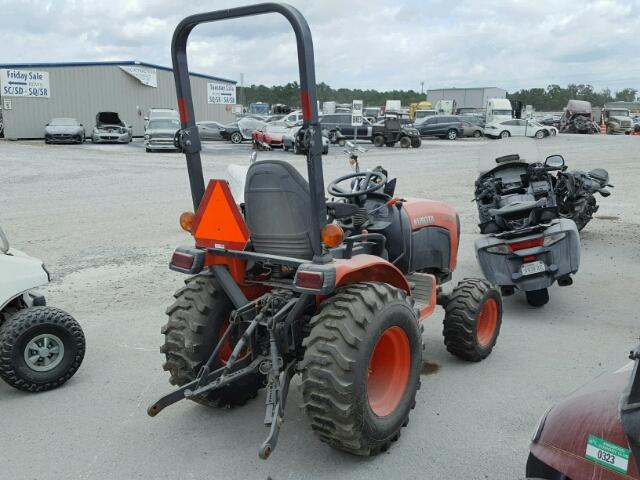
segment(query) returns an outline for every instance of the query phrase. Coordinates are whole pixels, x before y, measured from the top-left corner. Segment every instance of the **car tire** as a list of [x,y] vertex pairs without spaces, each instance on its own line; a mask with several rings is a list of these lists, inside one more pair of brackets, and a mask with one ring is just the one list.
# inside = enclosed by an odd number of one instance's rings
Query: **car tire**
[[299,146],[297,141],[295,141],[293,145],[293,151],[294,155],[297,155],[301,153],[300,150]]
[[545,137],[545,131],[543,130],[539,130],[537,131],[536,131],[535,135],[534,135],[536,139],[541,139]]
[[449,140],[456,140],[458,136],[458,132],[454,129],[449,129],[451,130],[448,130],[446,137]]
[[325,148],[324,146],[322,153],[323,155],[327,155],[329,152],[329,148],[327,145]]
[[374,146],[378,147],[382,147],[385,143],[385,139],[383,135],[375,135],[373,139],[373,142]]
[[482,132],[478,130],[474,131],[472,136],[475,138],[480,138],[482,136]]
[[145,150],[147,153],[150,153],[154,151],[150,148],[146,147]]
[[290,146],[286,144],[283,143],[283,149],[284,151],[288,151],[290,150]]
[[511,135],[509,131],[505,130],[506,131],[502,131],[499,136],[502,140],[503,139],[511,137]]
[[59,387],[74,375],[82,363],[85,352],[85,339],[82,329],[75,319],[61,309],[45,306],[37,306],[21,310],[9,317],[0,328],[0,377],[13,387],[20,390],[31,392],[42,392]]
[[230,141],[234,144],[238,144],[242,143],[242,136],[240,132],[233,132],[230,137]]

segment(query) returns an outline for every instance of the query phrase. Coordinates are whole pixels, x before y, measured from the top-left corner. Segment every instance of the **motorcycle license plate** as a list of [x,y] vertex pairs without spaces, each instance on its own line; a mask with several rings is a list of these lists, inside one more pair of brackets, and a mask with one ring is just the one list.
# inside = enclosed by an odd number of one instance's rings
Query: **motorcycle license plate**
[[544,272],[546,271],[546,266],[544,262],[540,261],[535,261],[533,262],[526,263],[521,266],[521,274],[524,276],[532,275]]

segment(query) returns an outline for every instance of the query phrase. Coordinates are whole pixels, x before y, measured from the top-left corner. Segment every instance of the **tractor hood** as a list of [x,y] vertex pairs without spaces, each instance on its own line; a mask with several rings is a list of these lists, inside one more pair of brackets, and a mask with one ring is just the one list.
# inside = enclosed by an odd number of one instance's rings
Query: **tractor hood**
[[[623,393],[628,386],[632,372],[633,364],[631,363],[612,374],[605,374],[575,392],[563,401],[555,406],[541,419],[531,447],[531,453],[541,461],[572,479],[640,479],[637,460],[631,451],[628,438],[622,426],[621,413],[621,401]],[[612,448],[623,454],[613,461],[622,469],[616,470],[609,466],[603,466],[586,457],[590,454],[597,457],[600,446],[605,449]],[[611,459],[603,453],[603,461]],[[625,453],[629,458],[624,459]]]

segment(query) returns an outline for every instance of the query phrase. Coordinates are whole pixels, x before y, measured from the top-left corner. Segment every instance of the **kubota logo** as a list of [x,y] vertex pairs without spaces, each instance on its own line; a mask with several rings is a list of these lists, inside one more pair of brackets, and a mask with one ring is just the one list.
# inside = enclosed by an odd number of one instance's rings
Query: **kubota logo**
[[414,220],[414,225],[417,226],[422,226],[431,224],[435,223],[435,217],[431,215],[427,215],[427,216],[416,217]]

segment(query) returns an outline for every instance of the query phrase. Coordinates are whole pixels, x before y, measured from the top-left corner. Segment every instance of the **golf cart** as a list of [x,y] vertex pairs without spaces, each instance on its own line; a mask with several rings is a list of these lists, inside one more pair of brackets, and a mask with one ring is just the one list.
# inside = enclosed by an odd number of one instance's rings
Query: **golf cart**
[[49,283],[49,274],[41,260],[37,259],[11,247],[4,233],[0,227],[0,377],[12,387],[29,392],[40,392],[53,389],[60,386],[70,379],[81,365],[85,351],[85,338],[80,325],[67,313],[57,308],[46,306],[46,298],[32,289]]
[[402,125],[400,119],[396,116],[387,116],[383,121],[373,126],[372,131],[371,142],[377,147],[381,147],[385,145],[392,148],[398,141],[402,148],[419,148],[421,144],[421,139],[418,130],[409,125]]
[[[309,26],[300,12],[288,5],[268,3],[187,16],[175,29],[172,44],[172,58],[181,123],[177,141],[186,157],[194,211],[181,214],[181,227],[192,234],[195,244],[176,248],[169,265],[172,270],[190,275],[167,311],[168,321],[162,328],[166,343],[160,348],[167,358],[164,367],[176,389],[159,399],[147,409],[151,417],[184,398],[209,406],[228,407],[244,404],[266,386],[265,424],[270,430],[258,453],[266,460],[276,446],[292,377],[300,374],[303,404],[313,430],[324,443],[352,454],[368,456],[387,450],[406,425],[419,388],[423,349],[420,323],[432,314],[438,304],[445,309],[443,335],[448,352],[473,363],[488,357],[494,346],[501,326],[502,304],[499,291],[482,279],[465,279],[447,293],[443,288],[456,266],[460,232],[459,219],[453,207],[436,201],[395,196],[396,180],[388,178],[383,169],[352,172],[331,182],[327,191],[335,200],[326,202],[323,176],[321,128],[318,117],[313,46]],[[297,43],[304,128],[308,129],[307,180],[289,163],[277,160],[256,160],[247,169],[243,202],[239,207],[226,181],[213,178],[205,188],[186,54],[188,35],[198,24],[276,12],[284,16],[294,29]]]

